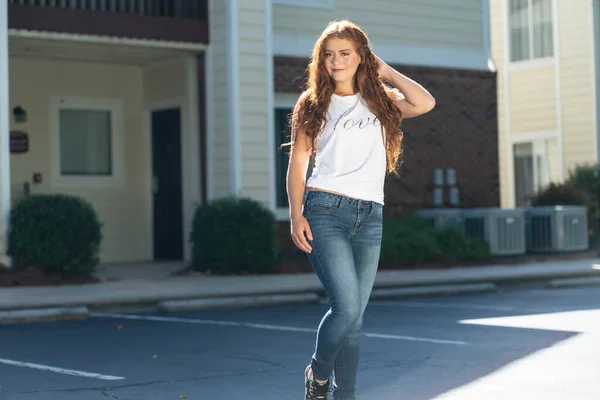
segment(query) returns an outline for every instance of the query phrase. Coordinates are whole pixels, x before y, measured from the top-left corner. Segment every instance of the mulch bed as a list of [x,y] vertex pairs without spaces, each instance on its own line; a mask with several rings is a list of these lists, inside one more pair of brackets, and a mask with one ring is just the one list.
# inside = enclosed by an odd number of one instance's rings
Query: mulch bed
[[49,271],[42,267],[35,266],[16,268],[8,268],[4,265],[0,265],[0,287],[40,286],[72,285],[90,283],[98,283],[101,279],[91,276],[86,276],[76,277],[70,276],[53,271]]
[[[399,265],[395,263],[380,262],[378,270],[429,270],[444,269],[460,267],[471,267],[501,265],[520,265],[537,262],[593,258],[599,256],[598,250],[593,249],[588,251],[569,253],[513,256],[493,257],[488,257],[482,260],[466,262],[462,261],[458,262],[451,259],[442,257],[440,261],[413,265]],[[280,261],[266,274],[295,274],[312,273],[313,269],[308,260],[307,256],[299,251],[292,251],[284,254]],[[189,276],[206,275],[234,275],[234,273],[220,273],[198,272],[187,270],[180,271],[177,275]],[[247,272],[242,275],[250,275]]]
[[[567,260],[599,257],[598,251],[594,249],[583,252],[540,255],[510,256],[502,257],[492,257],[474,262],[458,262],[448,259],[443,259],[438,262],[415,265],[399,265],[391,263],[380,263],[379,270],[425,270],[444,269],[456,267],[474,267],[484,265],[520,265],[535,262]],[[0,287],[48,286],[71,285],[103,282],[100,278],[92,276],[70,276],[36,266],[16,268],[12,269],[0,264]],[[293,250],[282,255],[281,259],[268,274],[295,274],[312,273],[313,269],[304,253]],[[200,273],[187,269],[177,273],[176,275],[185,276],[210,275],[235,275],[231,273]]]

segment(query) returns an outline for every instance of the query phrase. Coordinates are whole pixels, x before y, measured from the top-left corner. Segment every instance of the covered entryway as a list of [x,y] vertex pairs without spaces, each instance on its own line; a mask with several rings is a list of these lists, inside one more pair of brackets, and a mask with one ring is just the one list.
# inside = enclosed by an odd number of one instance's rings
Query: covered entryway
[[154,229],[153,233],[154,253],[154,260],[183,260],[183,221],[182,198],[181,128],[181,107],[151,110],[152,132],[153,201],[153,211]]
[[[202,200],[201,185],[202,165],[200,117],[203,107],[199,94],[205,79],[199,73],[205,45],[143,40],[123,39],[18,30],[10,30],[8,36],[10,79],[10,99],[3,104],[0,166],[9,165],[2,157],[10,158],[10,184],[1,186],[14,189],[7,195],[14,200],[29,193],[65,193],[83,197],[92,204],[104,225],[102,231],[101,262],[127,263],[159,260],[180,261],[188,258],[190,250],[187,241],[195,206]],[[27,134],[29,146],[26,152],[10,154],[3,146],[10,130]],[[19,121],[5,117],[6,111],[18,108],[26,112],[26,119]]]

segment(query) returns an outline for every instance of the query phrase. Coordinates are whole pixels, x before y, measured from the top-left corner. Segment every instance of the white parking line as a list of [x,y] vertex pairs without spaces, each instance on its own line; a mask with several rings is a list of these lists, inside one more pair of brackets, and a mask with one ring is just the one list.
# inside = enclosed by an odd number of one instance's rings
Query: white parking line
[[368,337],[374,338],[385,339],[404,340],[413,341],[423,341],[440,344],[468,345],[467,342],[460,341],[456,341],[437,339],[417,337],[405,336],[394,335],[371,333],[365,333],[364,335]]
[[[317,333],[316,329],[277,325],[261,324],[241,322],[227,321],[207,320],[184,318],[152,316],[147,316],[124,314],[102,313],[91,313],[92,317],[112,318],[121,319],[141,320],[167,322],[175,322],[195,324],[202,324],[228,326],[237,326],[249,328],[272,330]],[[443,344],[466,345],[468,342],[445,340],[441,339],[418,337],[395,335],[380,334],[374,333],[364,333],[364,336],[372,338],[416,341]]]
[[48,371],[64,374],[78,376],[82,377],[99,379],[104,380],[121,380],[126,378],[120,377],[86,372],[66,369],[44,365],[25,362],[11,360],[5,359],[0,359],[0,363],[15,366],[24,367]]
[[369,303],[370,305],[387,306],[412,307],[447,308],[454,308],[475,309],[497,311],[515,311],[516,307],[499,306],[480,304],[445,303],[424,302],[386,301],[374,301]]

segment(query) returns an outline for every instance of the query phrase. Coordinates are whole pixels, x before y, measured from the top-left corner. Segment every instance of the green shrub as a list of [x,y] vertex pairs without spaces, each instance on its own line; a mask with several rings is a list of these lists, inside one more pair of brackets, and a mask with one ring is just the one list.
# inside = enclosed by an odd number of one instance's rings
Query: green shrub
[[589,216],[589,226],[594,235],[597,235],[600,225],[600,168],[596,165],[587,164],[575,166],[575,169],[570,171],[568,176],[567,183],[587,194],[589,200],[589,204],[586,204]]
[[570,183],[556,184],[552,183],[545,189],[537,194],[532,200],[532,206],[539,206],[572,205],[581,205],[586,207],[588,214],[588,225],[591,232],[598,232],[598,222],[600,214],[597,202],[589,194]]
[[580,190],[587,193],[590,198],[599,201],[600,199],[600,171],[598,166],[589,164],[577,165],[573,170],[569,171],[567,183]]
[[447,228],[442,230],[432,232],[442,253],[452,261],[472,261],[485,259],[488,255],[488,248],[485,242],[476,239],[470,238],[465,234],[455,229]]
[[593,204],[593,201],[587,193],[569,183],[558,184],[556,183],[552,183],[543,190],[536,194],[532,199],[532,206],[539,206],[570,205],[583,205],[587,206]]
[[413,215],[409,215],[401,219],[388,219],[384,220],[381,254],[381,260],[388,262],[392,262],[404,265],[413,264],[417,265],[425,262],[436,261],[441,257],[441,251],[430,229],[417,217]]
[[485,259],[488,255],[487,245],[481,241],[469,238],[464,233],[454,229],[435,230],[428,227],[420,218],[412,213],[400,219],[386,219],[384,223],[381,256],[381,261],[396,263],[403,265],[417,265],[429,262],[438,262],[444,259],[456,262],[479,260]]
[[192,247],[191,268],[197,271],[216,273],[261,273],[268,272],[273,266],[276,260],[277,248],[277,242],[276,223],[274,214],[260,203],[251,199],[239,198],[227,198],[200,205],[195,212],[190,240]]
[[32,195],[17,201],[10,213],[8,243],[7,254],[12,257],[16,266],[40,266],[53,270],[73,275],[84,275],[91,274],[99,261],[99,249],[102,238],[101,233],[102,224],[98,220],[97,216],[92,206],[82,198],[59,194],[52,195]]

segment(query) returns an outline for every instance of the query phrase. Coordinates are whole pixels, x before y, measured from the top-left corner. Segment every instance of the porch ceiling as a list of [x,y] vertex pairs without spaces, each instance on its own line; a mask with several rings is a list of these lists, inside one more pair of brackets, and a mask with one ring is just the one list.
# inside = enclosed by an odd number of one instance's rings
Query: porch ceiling
[[24,59],[45,59],[115,64],[119,64],[143,66],[176,58],[180,58],[185,55],[194,53],[193,50],[162,48],[157,45],[147,44],[139,45],[123,43],[97,43],[73,40],[37,38],[9,36],[9,56]]

